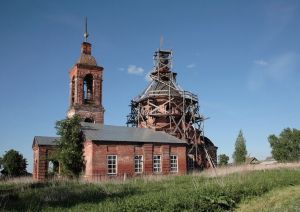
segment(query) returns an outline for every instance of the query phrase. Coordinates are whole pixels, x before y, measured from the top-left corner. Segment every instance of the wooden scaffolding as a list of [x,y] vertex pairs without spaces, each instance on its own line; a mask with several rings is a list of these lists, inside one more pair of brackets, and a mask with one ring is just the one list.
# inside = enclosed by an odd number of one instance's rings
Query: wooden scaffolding
[[148,128],[158,131],[164,131],[178,138],[186,141],[188,145],[187,156],[188,166],[189,170],[204,168],[215,167],[216,161],[216,152],[217,148],[208,138],[204,136],[204,122],[205,118],[199,113],[199,103],[198,96],[190,92],[183,90],[176,82],[177,73],[172,71],[172,51],[158,49],[154,55],[154,68],[150,75],[151,79],[150,83],[143,93],[132,100],[130,105],[131,111],[127,118],[127,126],[135,127]]

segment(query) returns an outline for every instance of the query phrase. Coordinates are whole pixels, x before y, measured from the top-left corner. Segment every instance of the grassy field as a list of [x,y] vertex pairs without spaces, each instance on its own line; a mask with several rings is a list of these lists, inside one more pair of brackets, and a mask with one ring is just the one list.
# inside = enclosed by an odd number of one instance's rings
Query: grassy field
[[246,201],[239,205],[238,209],[235,211],[246,212],[253,212],[257,211],[270,212],[274,212],[279,211],[277,212],[288,211],[300,211],[300,186],[298,185],[296,186],[291,186],[284,188],[279,189],[275,189],[260,197],[257,197],[250,200]]
[[[275,170],[266,170],[246,172],[240,172],[218,177],[204,177],[200,175],[191,175],[174,177],[155,177],[140,179],[134,179],[122,182],[88,183],[71,181],[38,183],[28,182],[10,182],[0,183],[0,211],[56,211],[60,210],[79,211],[191,211],[219,211],[239,209],[243,211],[253,205],[250,199],[255,199],[259,208],[258,200],[262,200],[261,205],[265,202],[275,199],[279,194],[288,197],[291,190],[299,195],[300,177],[300,169],[291,169],[283,168]],[[285,207],[290,202],[283,202],[281,207]],[[300,207],[295,203],[294,208]],[[294,200],[297,202],[299,197]],[[275,204],[269,204],[270,207]],[[264,208],[269,206],[262,206]]]

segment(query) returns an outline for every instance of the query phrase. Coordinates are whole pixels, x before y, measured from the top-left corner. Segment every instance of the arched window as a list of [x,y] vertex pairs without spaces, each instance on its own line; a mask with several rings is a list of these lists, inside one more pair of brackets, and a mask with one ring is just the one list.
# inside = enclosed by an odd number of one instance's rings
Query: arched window
[[48,173],[52,173],[53,171],[53,161],[48,161]]
[[74,104],[75,98],[75,77],[73,76],[71,83],[71,104]]
[[84,103],[91,103],[93,100],[93,76],[91,74],[87,74],[84,78],[84,88],[83,92],[84,96]]
[[47,169],[47,177],[49,178],[53,177],[58,174],[59,170],[59,165],[58,161],[54,160],[50,160],[49,162],[48,160]]
[[84,122],[93,123],[95,121],[91,118],[85,118]]

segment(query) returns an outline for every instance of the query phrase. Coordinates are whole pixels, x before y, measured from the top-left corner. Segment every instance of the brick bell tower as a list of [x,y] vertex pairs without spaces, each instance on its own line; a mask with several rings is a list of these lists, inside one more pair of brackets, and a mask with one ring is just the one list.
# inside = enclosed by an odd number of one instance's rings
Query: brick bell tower
[[81,46],[81,53],[79,58],[76,63],[69,72],[70,80],[70,105],[67,113],[67,117],[71,117],[76,114],[82,117],[83,121],[88,122],[93,122],[103,124],[104,122],[104,109],[102,105],[102,90],[103,72],[104,68],[98,65],[95,59],[91,54],[92,45],[86,41],[89,35],[87,31],[87,19],[85,19],[85,26],[84,41]]

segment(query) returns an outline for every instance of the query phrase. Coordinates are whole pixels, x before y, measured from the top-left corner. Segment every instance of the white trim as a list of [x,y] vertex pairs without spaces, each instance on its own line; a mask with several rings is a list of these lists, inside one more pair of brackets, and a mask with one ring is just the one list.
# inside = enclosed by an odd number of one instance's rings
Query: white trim
[[[107,161],[106,159],[107,170],[107,174],[110,175],[117,175],[118,171],[118,167],[117,169],[118,165],[118,159],[117,155],[107,155],[106,157]],[[115,169],[115,172],[113,173],[109,173],[109,169],[108,164],[109,166],[108,161],[108,157],[110,156],[114,156],[115,158],[115,168],[111,168],[112,170]]]
[[[134,155],[134,171],[136,174],[140,174],[143,173],[144,169],[143,171],[144,168],[144,164],[142,163],[144,163],[143,159],[143,155]],[[137,172],[136,169],[136,161],[140,161],[139,162],[140,167],[137,169],[141,169],[141,171]],[[136,159],[135,157],[142,157],[140,159]]]
[[[153,172],[156,173],[161,173],[162,171],[162,164],[161,157],[162,159],[161,155],[157,154],[158,155],[153,155]],[[156,171],[154,170],[158,168],[156,166],[155,168],[154,157],[157,157],[155,156],[159,157],[159,171]],[[158,160],[157,158],[156,160]]]
[[[171,154],[170,157],[170,172],[174,172],[172,173],[178,172],[178,155],[174,154]],[[174,156],[176,157],[175,161],[176,159],[176,170],[172,170],[171,163],[172,165],[171,161],[172,161],[171,157]]]

